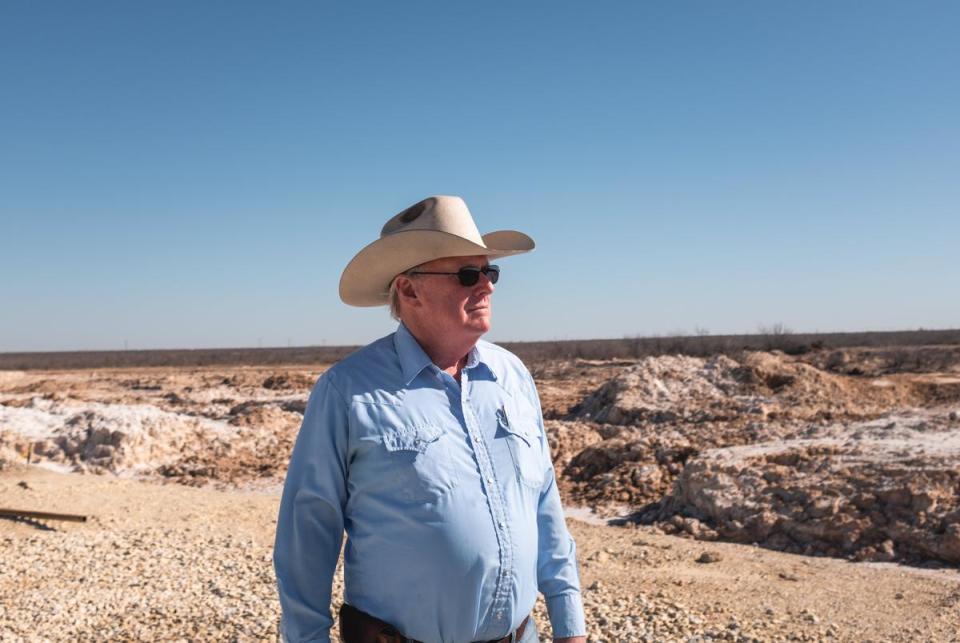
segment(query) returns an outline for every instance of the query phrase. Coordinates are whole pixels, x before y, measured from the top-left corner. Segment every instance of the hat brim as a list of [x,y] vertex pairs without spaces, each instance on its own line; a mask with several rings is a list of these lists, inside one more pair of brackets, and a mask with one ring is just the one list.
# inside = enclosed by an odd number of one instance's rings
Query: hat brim
[[434,230],[409,230],[392,234],[376,240],[361,250],[348,264],[342,273],[339,285],[339,294],[342,301],[348,305],[364,307],[387,305],[390,284],[395,276],[422,263],[445,257],[484,255],[492,259],[529,252],[535,248],[535,242],[524,233],[510,230],[495,231],[482,236],[483,246],[456,235]]

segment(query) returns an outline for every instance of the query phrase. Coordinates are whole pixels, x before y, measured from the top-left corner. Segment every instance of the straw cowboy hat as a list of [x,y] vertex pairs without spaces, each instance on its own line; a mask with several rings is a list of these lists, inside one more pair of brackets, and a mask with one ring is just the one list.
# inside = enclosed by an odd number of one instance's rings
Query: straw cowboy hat
[[383,227],[379,239],[366,246],[351,260],[342,273],[339,286],[340,299],[347,304],[355,306],[377,306],[387,304],[390,284],[397,275],[423,263],[444,257],[484,255],[492,259],[532,251],[536,245],[530,237],[520,232],[509,230],[491,232],[481,236],[464,201],[457,196],[431,196],[409,207],[393,217]]

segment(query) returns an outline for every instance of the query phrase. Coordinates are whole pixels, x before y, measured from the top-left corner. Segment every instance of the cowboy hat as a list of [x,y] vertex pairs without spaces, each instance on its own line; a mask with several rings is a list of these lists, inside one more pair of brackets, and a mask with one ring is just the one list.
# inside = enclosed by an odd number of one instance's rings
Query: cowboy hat
[[387,304],[390,285],[395,276],[414,267],[432,260],[445,257],[485,255],[492,259],[531,251],[536,246],[530,237],[520,232],[509,230],[495,231],[481,236],[464,201],[457,196],[431,196],[409,207],[390,219],[383,227],[379,238],[365,247],[348,263],[341,276],[339,287],[340,298],[344,303],[355,306],[375,306]]

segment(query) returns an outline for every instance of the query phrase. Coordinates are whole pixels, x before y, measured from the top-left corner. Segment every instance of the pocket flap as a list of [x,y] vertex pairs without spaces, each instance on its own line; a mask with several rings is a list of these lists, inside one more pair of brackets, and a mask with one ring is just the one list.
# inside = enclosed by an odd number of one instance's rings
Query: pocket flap
[[443,432],[441,427],[429,425],[427,426],[411,427],[383,435],[383,444],[388,451],[414,451],[423,454],[429,444],[439,439]]
[[[532,428],[529,422],[517,417],[515,412],[510,414],[514,417],[510,416],[505,408],[501,407],[497,412],[497,418],[499,426],[509,433],[520,438],[529,446],[532,444],[533,437]],[[534,428],[537,425],[533,424]]]

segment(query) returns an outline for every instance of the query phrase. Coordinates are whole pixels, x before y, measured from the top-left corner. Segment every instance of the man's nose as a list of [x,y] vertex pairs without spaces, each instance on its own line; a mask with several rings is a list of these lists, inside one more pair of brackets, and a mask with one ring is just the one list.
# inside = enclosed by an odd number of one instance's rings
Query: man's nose
[[491,293],[495,290],[495,286],[489,278],[485,273],[480,273],[479,279],[478,283],[476,287],[482,292]]

